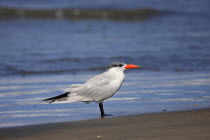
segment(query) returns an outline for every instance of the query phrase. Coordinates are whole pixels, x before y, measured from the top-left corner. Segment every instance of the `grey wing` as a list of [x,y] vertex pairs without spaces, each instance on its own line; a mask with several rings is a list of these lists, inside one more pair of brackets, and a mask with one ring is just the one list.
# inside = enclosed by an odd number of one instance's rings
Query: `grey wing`
[[76,95],[82,96],[84,97],[83,101],[86,102],[92,102],[90,101],[100,102],[100,101],[110,97],[112,95],[110,95],[106,93],[110,93],[110,82],[112,78],[108,75],[105,73],[103,73],[94,77],[89,80],[75,91],[78,94]]

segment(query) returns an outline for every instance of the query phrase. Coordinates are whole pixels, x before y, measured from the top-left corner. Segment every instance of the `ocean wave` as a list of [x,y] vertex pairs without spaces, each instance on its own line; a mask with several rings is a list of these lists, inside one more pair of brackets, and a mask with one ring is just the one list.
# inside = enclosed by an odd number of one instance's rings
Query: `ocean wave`
[[41,18],[62,19],[96,19],[101,20],[99,19],[106,20],[144,20],[152,16],[159,15],[160,15],[167,12],[166,11],[162,11],[152,8],[129,9],[97,9],[91,8],[87,9],[81,8],[67,9],[60,9],[56,8],[52,9],[26,9],[22,8],[6,7],[1,6],[0,8],[1,12],[0,19],[17,18]]
[[[27,65],[24,67],[20,67],[18,63],[12,67],[6,66],[6,64],[1,66],[2,71],[0,72],[0,76],[17,75],[28,75],[51,74],[55,74],[70,73],[72,74],[77,73],[81,73],[88,72],[86,73],[95,72],[101,72],[105,70],[106,70],[106,65],[107,65],[112,62],[118,61],[119,62],[132,63],[136,64],[141,65],[143,71],[150,71],[161,72],[161,71],[165,72],[169,71],[178,72],[185,72],[204,71],[208,71],[210,70],[210,66],[206,64],[208,64],[209,60],[203,61],[203,59],[194,61],[198,61],[196,63],[192,63],[194,60],[188,59],[178,58],[180,57],[175,58],[171,58],[165,59],[164,57],[154,56],[145,56],[147,55],[140,57],[127,57],[119,56],[106,58],[104,57],[86,57],[82,58],[72,57],[66,57],[54,59],[44,59],[36,62],[33,67],[33,65],[29,67],[28,68],[27,64],[21,63],[21,65]],[[35,66],[39,65],[39,67],[38,68]]]

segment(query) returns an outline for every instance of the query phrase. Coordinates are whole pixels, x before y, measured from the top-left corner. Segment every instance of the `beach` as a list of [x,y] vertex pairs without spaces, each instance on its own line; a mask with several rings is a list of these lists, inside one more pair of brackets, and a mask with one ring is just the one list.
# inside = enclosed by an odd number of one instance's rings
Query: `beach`
[[152,140],[150,139],[161,140],[185,140],[210,139],[210,109],[203,109],[201,110],[184,111],[172,112],[167,112],[147,114],[119,117],[113,117],[102,119],[100,118],[96,119],[86,120],[71,122],[53,123],[41,125],[36,125],[19,127],[3,128],[0,129],[0,136],[2,140],[42,140],[46,139],[55,140],[59,139],[66,140],[72,139],[83,140],[105,139],[124,140]]
[[[52,0],[39,1],[35,0],[25,1],[9,0],[0,0],[0,53],[0,127],[2,131],[8,129],[14,130],[15,132],[9,131],[11,135],[17,134],[21,136],[28,135],[33,132],[22,133],[15,129],[31,128],[32,125],[42,126],[48,128],[48,124],[56,123],[56,130],[53,125],[49,125],[50,129],[42,132],[49,132],[58,135],[60,133],[53,133],[53,131],[66,131],[58,127],[60,123],[65,122],[78,126],[86,120],[93,120],[94,122],[89,129],[100,129],[95,127],[95,122],[104,123],[97,126],[104,127],[105,123],[117,128],[117,121],[123,120],[124,116],[139,115],[139,128],[136,126],[130,126],[133,133],[138,130],[139,136],[154,136],[152,123],[155,124],[156,118],[151,120],[151,124],[149,127],[148,122],[141,121],[143,114],[160,113],[164,115],[169,112],[209,108],[210,104],[210,51],[209,0],[174,1],[172,0],[124,0],[120,1],[106,0],[89,0],[85,1],[65,0],[56,1]],[[114,117],[103,120],[99,119],[100,113],[97,103],[46,104],[43,100],[64,93],[64,89],[68,88],[72,84],[83,84],[89,79],[97,75],[106,71],[108,65],[113,62],[122,62],[128,64],[135,64],[141,66],[141,69],[125,70],[125,79],[120,89],[115,95],[104,102],[105,113],[114,115]],[[122,130],[123,138],[117,136],[117,139],[132,138],[132,135],[123,132],[130,130]],[[165,128],[155,126],[163,133],[167,133],[170,125]],[[126,129],[130,124],[122,123],[118,126]],[[94,138],[108,138],[102,135],[101,133],[94,136]],[[147,132],[142,131],[148,126]],[[79,133],[73,132],[72,137]],[[84,135],[79,135],[88,138],[88,134]],[[80,129],[80,127],[70,128],[71,129]],[[38,128],[34,134],[38,133]],[[172,117],[173,121],[177,119]],[[114,133],[118,133],[111,129]]]
[[[93,119],[100,117],[99,107],[97,103],[92,103],[88,104],[82,103],[61,103],[59,104],[55,103],[51,104],[45,103],[41,100],[54,96],[64,92],[62,90],[66,88],[71,84],[82,84],[88,79],[94,76],[93,74],[80,74],[74,75],[66,74],[64,75],[52,75],[44,76],[40,75],[21,77],[17,77],[17,76],[1,78],[0,83],[0,128],[5,127],[11,127],[33,125],[40,124],[64,122]],[[210,97],[209,93],[210,89],[210,73],[169,72],[146,72],[139,70],[139,72],[135,71],[131,72],[127,71],[125,73],[126,76],[122,86],[118,92],[111,98],[104,102],[105,113],[114,115],[116,117],[131,115],[162,112],[163,110],[170,111],[192,110],[206,108],[210,107]]]

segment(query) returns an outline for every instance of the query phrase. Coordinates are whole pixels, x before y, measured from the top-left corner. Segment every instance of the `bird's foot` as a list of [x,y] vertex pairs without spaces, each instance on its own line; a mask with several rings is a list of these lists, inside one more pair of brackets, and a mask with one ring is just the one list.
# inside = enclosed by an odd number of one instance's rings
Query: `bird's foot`
[[103,114],[102,113],[101,118],[107,117],[105,116],[114,116],[111,114]]

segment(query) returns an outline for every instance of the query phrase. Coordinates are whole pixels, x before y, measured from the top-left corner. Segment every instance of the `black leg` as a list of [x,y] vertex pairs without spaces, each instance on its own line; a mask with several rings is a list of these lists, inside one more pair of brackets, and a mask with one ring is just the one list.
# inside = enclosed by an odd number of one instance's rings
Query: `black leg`
[[104,118],[106,116],[113,116],[109,114],[105,114],[104,111],[103,106],[103,102],[98,104],[100,105],[99,106],[101,114],[101,118]]
[[100,105],[99,106],[101,114],[101,118],[103,118],[105,115],[103,107],[103,102],[98,104]]

